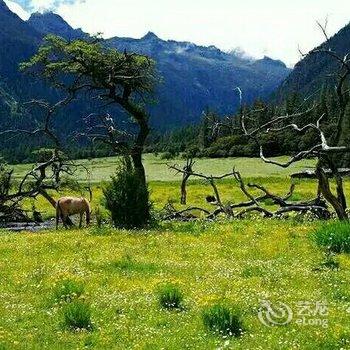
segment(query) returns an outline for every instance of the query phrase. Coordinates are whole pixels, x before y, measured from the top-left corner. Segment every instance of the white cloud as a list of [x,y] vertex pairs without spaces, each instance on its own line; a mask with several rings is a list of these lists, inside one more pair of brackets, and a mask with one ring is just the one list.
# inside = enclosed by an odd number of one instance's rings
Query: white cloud
[[30,15],[30,13],[29,13],[23,9],[20,5],[12,1],[6,0],[5,1],[6,4],[10,10],[18,15],[21,19],[25,20],[29,19]]
[[30,4],[34,11],[43,12],[47,10],[50,10],[55,8],[55,1],[53,0],[32,0]]
[[64,4],[72,5],[73,4],[78,4],[83,2],[86,0],[27,0],[27,6],[33,11],[43,12],[48,11],[54,11],[60,6]]
[[29,12],[39,11],[43,12],[44,11],[52,10],[56,9],[59,5],[65,3],[72,4],[76,2],[81,2],[86,0],[8,0],[14,2],[18,4],[24,9]]
[[[203,45],[215,45],[224,50],[231,50],[237,47],[241,47],[250,55],[257,57],[265,55],[280,59],[291,65],[299,60],[298,44],[303,51],[308,51],[323,41],[323,37],[315,24],[315,20],[322,20],[329,15],[329,33],[333,34],[350,21],[350,0],[264,0],[190,0],[84,0],[32,0],[32,4],[37,8],[48,8],[56,5],[56,11],[75,27],[81,27],[89,33],[103,32],[105,37],[116,36],[142,37],[147,31],[152,31],[162,38],[193,42]],[[66,1],[75,2],[70,4]]]

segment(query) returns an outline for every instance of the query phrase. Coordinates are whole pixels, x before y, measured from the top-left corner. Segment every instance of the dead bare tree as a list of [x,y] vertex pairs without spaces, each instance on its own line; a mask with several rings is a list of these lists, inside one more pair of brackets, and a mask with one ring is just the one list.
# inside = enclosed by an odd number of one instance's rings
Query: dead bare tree
[[[209,202],[217,208],[212,212],[204,208],[196,207],[191,207],[177,211],[173,205],[166,205],[164,218],[168,220],[181,220],[185,221],[198,219],[199,217],[195,215],[196,211],[202,213],[206,219],[213,220],[222,214],[229,218],[243,219],[248,214],[255,212],[262,214],[266,218],[275,218],[291,212],[295,212],[304,214],[310,211],[316,218],[325,219],[329,219],[331,216],[325,201],[318,197],[313,200],[304,202],[288,202],[294,192],[295,186],[293,183],[288,193],[283,197],[273,194],[264,187],[256,184],[246,184],[240,173],[234,169],[229,173],[219,176],[209,176],[199,173],[194,172],[192,168],[190,172],[184,167],[174,165],[168,167],[188,178],[193,177],[203,180],[211,186],[213,191],[213,199]],[[233,178],[238,185],[242,193],[247,197],[247,201],[235,203],[223,203],[217,183],[217,181]],[[280,208],[275,211],[269,211],[264,205],[265,200],[271,200],[273,204]],[[261,195],[256,196],[251,193],[252,189],[260,191]]]
[[192,159],[194,158],[188,158],[184,167],[185,173],[184,171],[181,185],[181,204],[186,205],[187,201],[187,192],[186,188],[187,182],[190,176],[190,175],[193,171],[193,166],[195,163],[196,162]]
[[193,167],[195,163],[196,162],[192,159],[194,158],[187,158],[186,163],[183,168],[182,176],[181,189],[181,197],[180,202],[182,205],[186,205],[187,201],[187,182],[193,172]]
[[[210,201],[218,207],[214,212],[206,215],[207,218],[212,219],[223,213],[236,218],[242,218],[247,214],[253,212],[261,213],[265,217],[277,217],[289,212],[313,213],[316,218],[327,219],[331,217],[327,202],[331,205],[339,219],[348,220],[346,199],[343,182],[343,177],[349,175],[350,169],[338,168],[338,160],[350,152],[350,146],[341,144],[342,128],[350,100],[349,91],[346,84],[350,76],[350,53],[342,55],[331,49],[329,39],[326,33],[326,27],[318,23],[326,39],[326,43],[322,46],[311,51],[308,55],[327,55],[337,63],[337,69],[334,74],[335,80],[335,89],[339,106],[339,110],[335,128],[330,136],[324,132],[324,115],[319,115],[315,121],[303,125],[299,125],[301,119],[317,110],[315,103],[306,109],[304,105],[312,99],[306,98],[296,113],[277,116],[257,127],[254,122],[254,113],[259,111],[252,111],[248,116],[243,106],[243,93],[239,87],[235,88],[239,95],[240,103],[239,123],[242,134],[254,142],[260,151],[260,157],[265,163],[276,165],[283,168],[288,168],[293,164],[307,158],[316,158],[317,162],[315,170],[307,174],[306,177],[315,177],[318,181],[318,188],[316,198],[310,201],[295,203],[287,202],[294,190],[293,184],[288,194],[284,197],[277,196],[262,186],[254,184],[245,184],[239,172],[234,170],[230,173],[215,177],[196,173],[177,166],[170,167],[188,178],[191,176],[203,179],[212,186],[214,193]],[[286,130],[300,134],[312,131],[316,135],[314,144],[307,149],[301,151],[291,156],[287,161],[283,162],[265,157],[262,139],[265,134],[276,134]],[[233,177],[239,185],[241,190],[248,199],[248,201],[235,204],[223,204],[215,181],[223,179]],[[236,125],[230,119],[216,122],[213,127],[213,133],[222,128],[233,129]],[[269,199],[280,208],[274,212],[269,211],[260,204],[267,199]],[[193,208],[176,212],[173,207],[173,217],[179,218],[185,212],[185,220]],[[255,197],[250,193],[251,188],[262,192],[261,196]],[[330,181],[333,177],[336,187],[335,193],[333,193]],[[292,178],[303,177],[303,174],[295,174]],[[246,208],[239,212],[235,211],[240,208]]]
[[[286,168],[293,164],[306,158],[313,157],[317,159],[317,165],[314,173],[318,180],[318,198],[323,197],[331,204],[340,220],[349,220],[346,210],[347,206],[343,183],[344,169],[338,169],[337,160],[345,154],[350,152],[350,147],[340,144],[343,123],[346,113],[346,109],[349,103],[349,91],[346,86],[350,73],[350,54],[342,55],[332,50],[329,39],[326,33],[326,28],[318,23],[326,39],[325,45],[311,51],[308,55],[327,55],[338,64],[338,68],[334,75],[336,83],[335,89],[339,105],[339,112],[337,118],[336,127],[331,136],[327,138],[323,129],[322,122],[324,115],[319,116],[315,122],[300,126],[294,121],[310,113],[316,107],[314,106],[302,112],[276,117],[264,124],[251,129],[247,125],[247,118],[241,106],[240,115],[240,120],[241,128],[245,136],[256,142],[260,150],[260,158],[266,163],[276,165],[280,167]],[[265,157],[263,148],[260,141],[260,137],[264,134],[268,134],[277,133],[284,130],[290,130],[300,134],[312,130],[316,132],[317,137],[314,144],[308,149],[301,151],[285,162],[281,162]],[[330,183],[330,178],[335,178],[336,192],[337,193],[333,194]],[[242,105],[242,91],[237,87]]]
[[40,195],[44,197],[53,207],[56,207],[56,202],[49,191],[58,191],[62,184],[62,179],[64,175],[73,176],[80,165],[76,164],[67,158],[63,151],[62,143],[60,139],[54,131],[53,122],[54,117],[58,110],[71,102],[75,96],[71,95],[66,98],[52,105],[47,102],[39,100],[31,100],[28,105],[40,107],[44,114],[42,120],[35,120],[37,126],[31,130],[23,129],[10,129],[0,132],[0,136],[16,137],[22,135],[26,135],[32,137],[40,137],[45,138],[51,142],[53,148],[50,150],[51,154],[45,161],[34,165],[32,169],[26,173],[16,186],[13,180],[13,170],[3,171],[3,179],[0,194],[0,221],[4,222],[13,221],[30,221],[30,219],[20,204],[26,198],[36,198]]
[[83,118],[86,127],[84,132],[80,131],[76,133],[75,138],[81,138],[81,137],[89,139],[92,143],[101,143],[107,145],[112,150],[114,154],[121,154],[123,155],[128,154],[129,144],[132,143],[134,136],[130,133],[124,130],[121,130],[117,127],[115,122],[109,113],[101,114],[93,113]]

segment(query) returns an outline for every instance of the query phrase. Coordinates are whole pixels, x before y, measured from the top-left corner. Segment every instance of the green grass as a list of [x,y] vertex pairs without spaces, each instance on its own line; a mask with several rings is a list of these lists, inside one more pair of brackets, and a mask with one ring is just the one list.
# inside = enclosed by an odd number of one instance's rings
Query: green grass
[[[0,237],[0,348],[11,349],[21,349],[24,343],[28,349],[70,349],[74,348],[109,349],[213,349],[225,346],[229,349],[338,349],[347,340],[350,317],[346,310],[349,306],[350,260],[349,255],[338,255],[339,270],[326,269],[314,270],[324,262],[324,253],[314,245],[310,237],[317,223],[300,224],[290,221],[267,220],[223,223],[164,224],[156,230],[138,232],[110,230],[102,237],[90,234],[92,230],[50,231],[39,234],[10,234],[3,232]],[[328,301],[330,314],[327,318],[329,326],[326,330],[316,326],[300,326],[295,321],[287,326],[269,328],[259,322],[257,314],[262,299],[285,302],[296,311],[299,301]],[[62,306],[48,306],[47,301],[58,282],[66,279],[81,281],[85,287],[85,296],[91,305],[91,318],[94,326],[91,332],[73,332],[68,329],[62,329]],[[203,310],[224,300],[226,305],[237,305],[243,312],[245,333],[239,338],[227,340],[208,332],[202,321]],[[161,283],[171,283],[179,286],[186,299],[186,308],[181,312],[170,313],[159,308],[156,290]]]
[[331,252],[336,253],[350,253],[350,224],[347,222],[333,222],[331,223],[323,224],[314,232],[313,238],[316,244],[321,247]]
[[63,321],[62,326],[70,330],[75,331],[88,330],[92,330],[91,309],[90,305],[87,302],[79,300],[74,300],[69,303],[64,305],[62,310],[63,316]]
[[[147,350],[160,349],[344,349],[350,345],[349,315],[350,256],[342,252],[335,256],[328,255],[314,243],[313,234],[321,225],[317,222],[301,222],[294,220],[261,220],[180,223],[161,223],[157,228],[140,231],[113,230],[107,226],[78,230],[45,231],[35,234],[23,232],[15,234],[0,230],[0,349],[143,349]],[[281,171],[252,159],[198,160],[198,170],[216,174],[230,171],[234,164],[249,181],[262,184],[279,195],[288,192],[290,182],[287,170]],[[156,209],[160,209],[169,201],[179,208],[179,178],[169,172],[161,160],[145,155],[151,193]],[[216,305],[234,306],[240,309],[245,331],[240,338],[223,337],[210,331],[203,322],[203,313]],[[296,315],[291,323],[282,327],[268,327],[259,322],[258,313],[262,300],[287,303]],[[328,327],[299,325],[296,321],[299,302],[327,302],[329,306]],[[170,312],[160,307],[158,289],[164,284],[177,286],[183,295],[185,306],[180,312]],[[115,159],[95,160],[96,170],[93,174],[94,190],[93,209],[101,202],[101,179],[106,180],[114,170]],[[188,204],[211,208],[205,202],[205,196],[212,193],[211,187],[201,181],[190,181],[188,188]],[[220,181],[219,186],[224,201],[238,202],[245,199],[235,181]],[[318,190],[314,181],[299,181],[292,200],[312,198]],[[48,217],[53,216],[53,209],[40,197],[35,204]],[[290,171],[300,170],[313,163],[309,161]],[[16,171],[18,177],[26,166],[17,166]],[[346,192],[350,194],[350,182],[346,182]],[[214,319],[222,319],[222,313]],[[29,200],[26,205],[32,207]]]
[[158,293],[158,298],[160,306],[164,308],[169,310],[174,309],[182,309],[183,307],[183,302],[184,296],[180,288],[176,285],[168,283],[166,283],[158,288],[157,295]]
[[239,308],[234,308],[219,304],[214,304],[216,305],[211,306],[204,310],[203,315],[203,321],[204,325],[208,328],[208,330],[218,334],[222,336],[237,337],[241,336],[244,331],[243,320]]
[[53,298],[54,302],[58,303],[65,302],[69,302],[75,299],[80,297],[84,292],[84,285],[81,283],[70,279],[66,279],[58,282],[54,289],[53,294]]
[[[315,165],[315,160],[305,160],[286,169],[281,168],[277,166],[264,163],[260,158],[238,158],[208,159],[197,159],[194,168],[196,171],[212,175],[218,175],[232,171],[234,166],[237,170],[241,172],[242,176],[250,178],[259,177],[284,177],[288,176],[292,173],[310,168]],[[147,180],[152,182],[157,181],[177,181],[181,179],[181,175],[169,170],[167,164],[174,165],[174,164],[181,165],[185,163],[184,159],[164,160],[151,154],[147,154],[143,157],[147,175]],[[118,157],[108,157],[89,160],[81,160],[76,162],[83,165],[89,169],[91,173],[90,181],[93,183],[101,183],[113,175],[119,161]],[[18,179],[27,171],[31,168],[31,164],[15,165],[15,172]],[[85,169],[77,172],[76,177],[79,181],[88,181]],[[286,161],[287,157],[279,157],[275,159],[282,161]]]
[[[161,210],[169,202],[179,209],[188,207],[180,204],[180,183],[176,181],[167,182],[163,181],[155,181],[149,183],[149,187],[152,201],[156,210]],[[214,194],[211,186],[202,181],[189,181],[187,190],[188,194],[188,205],[199,206],[211,210],[214,208],[206,202],[206,196]],[[266,186],[270,191],[279,195],[284,196],[289,190],[291,180],[287,177],[269,177],[265,178],[247,178],[246,183],[251,182],[260,184]],[[218,182],[218,187],[223,201],[227,202],[235,203],[247,200],[240,189],[238,183],[232,180]],[[304,181],[296,181],[296,188],[294,194],[290,200],[295,201],[313,199],[317,192],[317,185],[315,180],[306,180]],[[54,210],[50,204],[40,196],[34,203],[37,209],[42,212],[45,218],[54,217]],[[93,197],[92,206],[93,212],[102,203],[102,192],[101,185],[97,184],[93,186]],[[86,191],[74,193],[68,190],[60,193],[52,193],[55,198],[65,195],[74,195],[89,197],[89,195]],[[345,189],[348,196],[350,195],[350,181],[345,181]],[[26,203],[26,209],[31,210],[33,201],[29,200]],[[273,209],[271,205],[271,201],[266,201],[265,205]],[[102,210],[103,217],[106,217],[106,212]],[[258,190],[251,193],[262,194]]]
[[[288,192],[290,184],[290,174],[310,167],[314,164],[314,160],[306,160],[288,169],[282,169],[276,166],[267,164],[256,158],[228,158],[226,159],[197,159],[194,167],[196,171],[208,174],[218,175],[232,171],[233,167],[241,172],[247,183],[252,182],[262,184],[282,195]],[[182,176],[168,169],[167,164],[184,164],[184,159],[176,159],[168,162],[147,153],[144,158],[147,176],[152,200],[156,209],[160,210],[169,202],[181,208],[179,194],[180,188],[179,181]],[[93,210],[101,204],[103,182],[108,181],[113,174],[118,163],[118,157],[116,157],[77,161],[91,169],[90,179],[93,189]],[[206,183],[201,180],[190,180],[188,190],[188,203],[194,205],[212,209],[205,201],[205,196],[212,193],[212,188]],[[238,184],[233,179],[219,182],[219,188],[222,193],[222,199],[227,202],[238,202],[246,199],[239,188]],[[300,182],[291,200],[312,199],[317,189],[315,181]],[[38,210],[43,212],[45,218],[51,217],[55,214],[53,208],[44,199],[39,197],[34,203]],[[32,165],[15,165],[15,177],[20,178]],[[75,177],[81,182],[87,181],[86,173],[80,170]],[[64,191],[60,193],[53,193],[54,198],[73,193],[70,191]],[[86,190],[72,194],[89,197]],[[34,201],[26,201],[26,208],[30,210]],[[350,182],[345,185],[350,194]],[[281,161],[287,157],[279,157]]]

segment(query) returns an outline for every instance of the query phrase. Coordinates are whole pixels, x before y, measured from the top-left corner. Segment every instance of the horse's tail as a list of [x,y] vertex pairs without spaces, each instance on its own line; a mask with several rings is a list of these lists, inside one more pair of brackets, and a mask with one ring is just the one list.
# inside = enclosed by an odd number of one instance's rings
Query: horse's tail
[[59,221],[59,220],[61,216],[62,211],[61,209],[59,199],[56,204],[56,230],[58,229]]

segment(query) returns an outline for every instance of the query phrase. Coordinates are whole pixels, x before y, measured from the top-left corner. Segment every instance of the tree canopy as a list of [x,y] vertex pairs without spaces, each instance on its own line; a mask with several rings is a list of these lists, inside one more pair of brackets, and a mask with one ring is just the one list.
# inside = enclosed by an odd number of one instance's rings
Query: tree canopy
[[[90,40],[76,40],[71,42],[57,36],[49,35],[37,52],[28,62],[21,64],[21,69],[47,80],[54,87],[64,90],[68,95],[67,99],[74,99],[78,94],[87,93],[89,98],[105,102],[104,106],[113,105],[118,105],[130,115],[132,120],[139,128],[138,134],[126,148],[132,158],[136,170],[145,178],[144,170],[142,162],[142,153],[146,139],[150,131],[148,123],[149,115],[146,109],[146,101],[151,97],[155,85],[158,80],[154,61],[146,56],[134,53],[121,52],[104,46],[97,38]],[[115,150],[122,145],[125,152],[125,142],[120,142],[119,138],[121,134],[125,140],[125,133],[117,131],[112,117],[106,116],[98,118],[96,130],[90,130],[93,139],[98,139],[112,146]]]
[[[71,92],[77,91],[85,89],[92,91],[100,90],[99,96],[108,99],[123,100],[134,97],[138,94],[146,95],[152,93],[157,77],[154,69],[155,65],[154,61],[146,56],[133,53],[119,52],[117,50],[104,47],[97,38],[93,41],[77,40],[70,42],[62,38],[52,35],[50,35],[45,38],[43,45],[39,48],[37,53],[27,62],[21,64],[21,69],[29,71],[44,78],[57,87],[67,89]],[[108,90],[108,94],[102,90]]]

